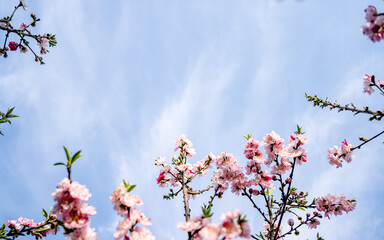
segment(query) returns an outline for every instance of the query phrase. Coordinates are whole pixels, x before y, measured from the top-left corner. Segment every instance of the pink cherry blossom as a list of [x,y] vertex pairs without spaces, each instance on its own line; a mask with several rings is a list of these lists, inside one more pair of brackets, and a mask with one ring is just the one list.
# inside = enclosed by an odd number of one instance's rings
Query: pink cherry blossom
[[221,226],[213,223],[208,223],[207,225],[202,228],[199,232],[199,235],[203,238],[207,240],[218,240],[219,236],[220,236]]
[[28,5],[26,1],[24,0],[20,0],[20,2],[24,10],[27,11],[28,9]]
[[276,155],[278,155],[283,151],[284,145],[283,141],[284,141],[280,136],[273,131],[271,133],[267,134],[268,135],[264,137],[262,142],[265,146],[265,153],[267,154],[268,158],[265,164],[269,166],[276,157]]
[[24,30],[27,26],[24,22],[20,25],[19,31],[20,30]]
[[164,162],[166,159],[165,157],[158,157],[155,161],[155,165],[158,166],[162,166]]
[[155,238],[149,230],[145,228],[139,227],[137,227],[133,230],[135,231],[132,231],[129,239],[132,240],[155,240]]
[[354,210],[356,206],[356,201],[352,200],[348,200],[343,194],[339,197],[335,195],[328,194],[327,196],[324,196],[317,198],[315,202],[317,210],[321,212],[324,212],[324,215],[329,218],[329,215],[341,215],[343,211],[344,212],[347,213]]
[[87,204],[85,202],[91,195],[87,188],[77,182],[71,182],[68,178],[64,178],[59,184],[55,192],[52,193],[53,196],[56,203],[53,209],[53,213],[56,214],[59,220],[63,221],[66,228],[74,230],[73,233],[66,235],[73,240],[76,239],[84,239],[83,236],[88,236],[87,240],[88,239],[97,239],[96,235],[93,230],[89,229],[90,219],[89,221],[89,216],[95,215],[96,211],[94,207]]
[[378,15],[377,10],[374,6],[368,6],[365,10],[366,15],[365,18],[368,22],[371,22],[375,21],[376,16]]
[[175,148],[174,151],[176,151],[180,150],[186,153],[186,156],[191,158],[192,157],[196,154],[195,149],[192,148],[193,144],[192,143],[189,139],[186,138],[186,135],[180,135],[176,140]]
[[333,146],[335,147],[328,149],[328,160],[331,165],[335,165],[338,167],[336,168],[342,167],[342,164],[340,160],[341,151],[337,146]]
[[16,51],[18,47],[18,43],[14,42],[9,42],[8,46],[11,52],[12,51]]
[[363,83],[363,92],[370,94],[372,94],[374,91],[373,87],[371,85],[372,81],[372,77],[373,79],[374,75],[369,75],[365,74]]
[[310,229],[316,229],[319,224],[320,226],[320,221],[319,223],[318,219],[312,218],[314,219],[310,219],[310,220],[307,224]]
[[40,41],[37,43],[39,47],[40,45],[41,49],[47,49],[49,44],[49,40],[44,36],[45,37],[42,37]]

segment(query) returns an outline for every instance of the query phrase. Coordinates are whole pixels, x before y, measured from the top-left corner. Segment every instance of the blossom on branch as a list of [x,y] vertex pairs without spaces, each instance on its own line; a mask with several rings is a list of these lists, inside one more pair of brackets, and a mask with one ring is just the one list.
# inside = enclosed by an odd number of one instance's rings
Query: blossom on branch
[[90,223],[89,216],[96,215],[96,209],[84,202],[88,200],[91,194],[85,185],[81,185],[77,182],[71,182],[68,178],[64,178],[59,184],[55,192],[52,193],[53,196],[56,203],[53,209],[53,213],[55,213],[59,220],[63,221],[65,228],[69,230],[66,232],[66,236],[72,240],[84,239],[91,240],[97,239],[97,234],[93,231],[96,229],[90,227]]

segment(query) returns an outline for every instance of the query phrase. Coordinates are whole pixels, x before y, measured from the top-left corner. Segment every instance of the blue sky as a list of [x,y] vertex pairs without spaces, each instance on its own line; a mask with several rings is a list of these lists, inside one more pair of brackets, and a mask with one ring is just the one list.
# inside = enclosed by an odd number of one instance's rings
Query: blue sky
[[[42,19],[35,31],[56,33],[58,44],[45,58],[46,65],[40,66],[34,62],[31,54],[11,53],[6,60],[1,59],[0,94],[0,110],[15,106],[15,113],[21,117],[14,120],[12,126],[2,126],[5,137],[0,137],[1,185],[0,223],[21,216],[41,220],[41,208],[48,208],[54,204],[51,195],[57,185],[66,175],[64,167],[52,167],[53,163],[64,160],[63,144],[73,153],[81,149],[84,155],[74,166],[73,179],[87,186],[93,195],[89,203],[96,207],[98,214],[91,219],[100,239],[111,239],[119,218],[113,210],[108,197],[123,179],[138,185],[134,192],[142,197],[144,204],[141,208],[152,220],[151,231],[160,239],[184,239],[186,235],[175,226],[183,220],[181,199],[170,201],[161,200],[165,190],[157,187],[155,179],[160,171],[154,165],[154,159],[158,156],[172,157],[175,138],[184,133],[194,144],[197,154],[192,160],[197,162],[210,152],[217,155],[224,151],[233,153],[241,164],[246,162],[242,154],[245,139],[241,136],[249,133],[260,140],[273,129],[286,140],[298,124],[302,126],[309,141],[307,148],[310,160],[296,172],[295,185],[313,197],[328,194],[343,194],[358,201],[357,209],[349,214],[323,220],[316,231],[302,230],[302,238],[314,239],[317,231],[326,239],[383,239],[384,211],[382,207],[383,189],[382,138],[357,151],[354,161],[338,170],[329,165],[326,157],[328,148],[339,144],[345,138],[354,145],[358,144],[358,136],[371,136],[382,130],[380,122],[368,122],[367,117],[313,108],[304,97],[305,92],[314,94],[344,103],[351,102],[379,107],[380,97],[377,93],[371,96],[362,93],[362,81],[364,74],[375,74],[378,80],[384,79],[382,53],[384,49],[382,43],[373,44],[359,29],[365,22],[363,9],[372,4],[384,12],[383,1],[333,1],[327,0],[239,1],[122,1],[59,0],[55,1],[30,1],[28,12],[19,11],[14,21],[15,26],[32,12]],[[253,232],[261,230],[264,224],[248,202],[228,193],[214,208],[216,222],[221,213],[238,207],[250,219]],[[1,16],[8,15],[18,0],[4,2],[0,12]],[[192,215],[199,214],[204,197],[192,201]],[[61,235],[46,239],[63,239]]]

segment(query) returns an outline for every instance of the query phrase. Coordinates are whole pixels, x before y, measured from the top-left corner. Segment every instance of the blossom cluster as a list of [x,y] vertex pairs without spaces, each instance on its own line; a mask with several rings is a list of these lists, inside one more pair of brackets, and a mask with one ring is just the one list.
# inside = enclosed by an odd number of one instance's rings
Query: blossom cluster
[[[117,227],[117,231],[114,235],[114,239],[120,239],[124,237],[124,239],[139,240],[155,240],[155,238],[150,231],[146,228],[140,227],[136,224],[141,224],[145,226],[151,225],[150,218],[147,218],[142,211],[136,209],[135,206],[141,206],[143,203],[139,196],[129,193],[134,187],[133,185],[129,185],[124,182],[114,190],[112,195],[110,196],[110,200],[114,205],[114,210],[121,216],[125,218],[124,220],[119,222]],[[130,235],[129,237],[126,235]]]
[[317,210],[321,212],[324,212],[324,215],[329,218],[329,215],[336,215],[334,216],[340,215],[344,212],[347,213],[354,210],[357,204],[355,200],[349,200],[343,195],[339,196],[328,194],[329,195],[317,198],[315,202]]
[[[29,233],[33,236],[45,236],[50,233],[54,234],[55,232],[54,228],[52,228],[50,223],[47,222],[47,220],[44,220],[39,223],[34,222],[32,219],[24,218],[21,217],[16,220],[8,220],[6,223],[7,227],[12,231],[13,230],[18,233],[25,231],[26,231],[28,235]],[[57,215],[53,214],[48,218],[52,220],[56,219],[56,216]]]
[[368,6],[365,10],[366,15],[365,18],[367,22],[366,25],[362,26],[361,29],[364,35],[366,35],[370,38],[372,42],[377,42],[383,39],[384,37],[384,15],[378,13],[376,7],[372,6]]
[[192,237],[191,239],[196,240],[206,239],[207,240],[218,240],[221,235],[225,239],[233,239],[239,237],[250,239],[250,230],[249,223],[241,215],[239,210],[235,210],[221,215],[220,219],[222,223],[220,224],[216,224],[212,223],[210,217],[204,217],[203,215],[195,216],[190,220],[186,222],[182,222],[178,223],[178,228],[188,232]]
[[[0,48],[0,57],[2,54],[4,58],[8,58],[8,51],[15,51],[19,48],[21,53],[26,53],[29,48],[35,56],[35,61],[44,64],[41,57],[36,54],[31,47],[27,39],[31,38],[36,41],[37,44],[40,48],[40,54],[42,55],[48,53],[48,47],[56,46],[57,42],[54,34],[42,34],[44,35],[36,34],[32,34],[29,27],[36,27],[36,22],[41,21],[33,13],[30,15],[32,19],[30,23],[27,24],[23,22],[21,23],[19,28],[14,28],[12,23],[12,19],[16,10],[21,7],[26,11],[28,8],[26,1],[20,0],[20,4],[15,7],[15,10],[11,16],[5,17],[2,19],[0,19],[0,30],[6,31],[6,34],[4,42],[4,49]],[[12,38],[9,33],[15,34],[19,40],[17,41],[8,41],[8,37]]]
[[174,151],[179,151],[180,153],[179,157],[174,156],[172,160],[174,167],[165,163],[166,157],[158,157],[155,161],[155,166],[162,166],[162,168],[157,179],[157,183],[161,187],[167,187],[170,182],[172,187],[176,187],[181,185],[184,178],[190,180],[198,175],[201,177],[207,173],[208,169],[215,158],[214,154],[210,154],[205,158],[192,165],[186,161],[187,157],[192,158],[196,153],[192,143],[185,135],[182,135],[176,139]]
[[336,165],[336,168],[342,167],[342,162],[345,161],[348,163],[349,163],[353,160],[351,159],[355,156],[352,153],[352,145],[350,144],[345,140],[341,143],[341,148],[340,148],[337,146],[331,147],[333,148],[328,149],[328,160],[331,165]]
[[59,220],[63,221],[66,232],[66,236],[72,240],[80,240],[84,239],[91,240],[97,240],[97,235],[94,228],[90,228],[90,221],[89,216],[96,215],[96,209],[85,202],[90,198],[91,194],[85,185],[81,185],[77,182],[71,182],[68,178],[64,178],[59,184],[55,192],[52,193],[54,200],[56,203],[53,209],[53,213],[55,213]]
[[[299,134],[291,135],[289,143],[284,147],[284,140],[273,131],[264,137],[262,143],[250,137],[244,147],[244,154],[248,161],[245,167],[245,173],[243,172],[243,168],[237,165],[236,160],[232,154],[223,153],[214,160],[219,171],[216,171],[213,177],[213,181],[216,188],[220,188],[222,192],[228,188],[228,184],[231,183],[231,191],[239,195],[244,188],[250,188],[250,192],[257,195],[259,191],[252,188],[259,186],[263,189],[273,189],[273,185],[272,180],[276,174],[281,175],[290,170],[294,164],[301,164],[307,161],[307,151],[301,147],[308,142],[303,135]],[[264,146],[264,150],[266,157],[266,159],[258,147]],[[270,169],[269,171],[261,168],[263,166]]]

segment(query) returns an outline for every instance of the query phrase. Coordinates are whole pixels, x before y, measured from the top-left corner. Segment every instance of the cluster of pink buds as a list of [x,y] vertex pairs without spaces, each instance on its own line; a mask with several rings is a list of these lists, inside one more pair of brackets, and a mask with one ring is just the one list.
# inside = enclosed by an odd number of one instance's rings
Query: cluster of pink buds
[[373,42],[377,42],[383,39],[384,37],[384,15],[380,14],[378,14],[377,9],[373,6],[368,6],[365,10],[366,15],[365,18],[367,21],[366,25],[362,26],[361,28],[363,32],[363,34],[367,35],[371,40]]
[[336,146],[335,146],[332,148],[328,149],[328,160],[331,165],[335,165],[338,167],[336,168],[342,167],[342,162],[345,161],[348,163],[349,163],[353,160],[351,159],[355,156],[352,153],[352,146],[350,143],[349,145],[345,139],[341,144],[341,148],[339,148]]
[[243,217],[241,215],[239,210],[235,210],[224,214],[220,218],[222,224],[216,224],[212,223],[210,217],[204,217],[203,215],[197,216],[186,222],[182,222],[178,224],[178,228],[188,232],[193,237],[190,239],[196,240],[200,240],[204,239],[209,240],[218,240],[221,235],[224,239],[233,239],[239,237],[250,239],[250,228],[247,220]]
[[[49,233],[54,233],[54,231],[49,223],[48,225],[46,220],[45,220],[39,223],[35,223],[32,219],[24,218],[21,217],[17,220],[9,220],[5,223],[11,230],[14,229],[15,231],[19,233],[27,229],[31,229],[31,235],[33,236],[35,235],[35,231],[39,231],[39,235],[45,236]],[[50,219],[55,219],[56,217],[53,213],[50,217]]]
[[156,180],[160,187],[167,187],[169,182],[173,188],[174,187],[180,186],[182,181],[183,177],[190,180],[197,176],[201,177],[206,174],[209,168],[211,168],[210,164],[214,161],[215,156],[212,154],[210,154],[203,159],[204,160],[199,161],[194,164],[187,163],[187,157],[192,158],[196,154],[195,149],[192,148],[192,142],[184,136],[186,135],[182,135],[176,139],[174,151],[179,151],[180,153],[179,157],[174,156],[172,160],[172,164],[176,166],[174,167],[165,163],[166,158],[162,157],[158,157],[155,161],[155,166],[163,166],[158,177]]
[[340,215],[344,212],[347,213],[354,210],[357,204],[355,200],[349,200],[343,195],[339,196],[327,194],[329,195],[317,198],[315,202],[317,210],[321,212],[324,212],[324,215],[329,218],[329,214],[330,215],[334,214],[335,216]]
[[141,224],[145,226],[151,225],[150,218],[145,217],[143,212],[133,207],[137,206],[141,206],[143,204],[139,196],[129,193],[136,185],[129,185],[124,181],[120,186],[115,189],[110,197],[110,201],[114,204],[114,210],[116,210],[120,216],[125,218],[123,221],[119,222],[117,227],[117,231],[114,235],[114,239],[120,239],[124,237],[125,240],[155,240],[155,238],[150,231],[146,228],[140,227],[136,224]]
[[56,204],[53,209],[53,211],[57,216],[59,220],[63,221],[64,225],[66,229],[66,236],[72,240],[80,240],[82,239],[93,240],[97,239],[97,234],[93,231],[96,229],[90,227],[90,223],[89,216],[96,215],[96,209],[84,202],[88,200],[91,194],[85,185],[81,185],[77,182],[71,182],[68,178],[64,178],[59,184],[55,192],[52,193]]

